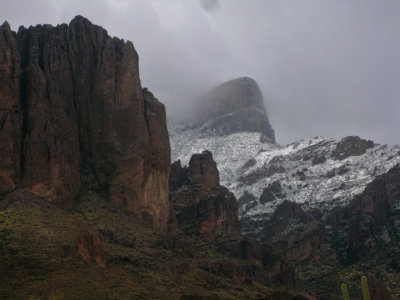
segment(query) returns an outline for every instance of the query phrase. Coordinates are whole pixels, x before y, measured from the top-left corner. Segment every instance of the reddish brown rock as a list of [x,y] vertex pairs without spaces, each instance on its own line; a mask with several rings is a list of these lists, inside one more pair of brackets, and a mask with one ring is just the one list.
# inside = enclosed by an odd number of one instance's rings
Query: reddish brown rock
[[77,249],[78,253],[83,260],[87,263],[104,267],[106,266],[106,259],[105,255],[103,251],[101,235],[97,232],[91,232],[83,228],[80,233],[75,242]]
[[170,151],[164,106],[149,92],[141,87],[138,66],[138,56],[131,42],[109,37],[105,30],[92,24],[85,18],[78,16],[68,25],[64,24],[54,27],[47,25],[25,28],[21,27],[17,34],[11,32],[7,23],[0,28],[0,51],[6,54],[0,57],[0,72],[2,80],[0,84],[0,116],[2,120],[0,149],[2,154],[0,158],[0,193],[8,192],[19,185],[39,196],[69,206],[80,188],[94,189],[119,206],[125,208],[138,218],[162,230],[166,229],[169,214],[168,193],[168,183],[170,163]]
[[[202,198],[208,195],[215,188],[219,186],[219,173],[215,162],[210,151],[204,151],[200,154],[193,154],[189,162],[189,166],[182,167],[179,161],[173,163],[171,167],[171,171],[169,184],[171,192],[180,189],[179,194],[174,192],[172,199],[174,203],[184,204],[197,203]],[[189,188],[181,189],[183,187],[191,187]]]
[[291,265],[295,265],[306,260],[314,265],[330,263],[336,263],[336,257],[335,252],[331,246],[331,243],[326,232],[320,223],[309,214],[303,211],[299,204],[292,202],[284,201],[276,210],[267,223],[262,232],[263,239],[274,246],[274,248],[281,250],[286,261]]
[[0,166],[0,194],[5,194],[15,189],[19,182],[20,176],[20,155],[21,145],[22,123],[22,113],[21,109],[19,84],[20,78],[20,57],[14,33],[10,29],[9,24],[5,22],[0,28],[0,97]]
[[211,152],[207,151],[204,151],[200,154],[193,154],[191,158],[189,163],[189,167],[187,171],[188,183],[194,185],[198,185],[207,192],[212,190],[214,187],[219,186],[219,174],[216,163],[213,159]]
[[[217,229],[223,230],[226,233],[239,234],[240,225],[238,219],[238,209],[236,199],[233,194],[224,187],[219,186],[215,188],[207,195],[202,198],[197,202],[191,202],[187,205],[175,202],[173,204],[175,209],[177,221],[180,228],[185,228],[187,233],[198,232],[212,234]],[[190,186],[185,188],[190,189]],[[178,197],[174,199],[179,199],[179,195]]]
[[219,174],[211,153],[207,150],[200,154],[194,154],[190,160],[188,167],[181,168],[180,162],[176,162],[171,166],[170,185],[172,189],[170,194],[171,202],[175,210],[178,225],[181,229],[185,229],[188,233],[201,232],[211,234],[215,229],[220,229],[227,233],[239,234],[238,209],[236,199],[226,188],[219,185]]
[[219,241],[217,245],[218,250],[236,259],[246,261],[246,264],[239,268],[241,273],[247,278],[263,284],[274,282],[291,288],[295,288],[295,275],[293,271],[279,254],[269,245],[265,243],[263,244],[259,241],[248,238],[244,238],[242,239],[232,239]]
[[187,174],[186,176],[187,169],[186,167],[182,167],[180,160],[176,161],[171,164],[170,172],[169,185],[169,189],[172,191],[177,190],[177,189],[185,184],[187,179]]

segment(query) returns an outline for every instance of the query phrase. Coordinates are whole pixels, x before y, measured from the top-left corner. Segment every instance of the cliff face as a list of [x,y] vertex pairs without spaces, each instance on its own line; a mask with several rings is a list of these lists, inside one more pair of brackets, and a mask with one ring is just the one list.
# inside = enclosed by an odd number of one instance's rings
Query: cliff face
[[212,235],[215,229],[220,229],[226,233],[239,234],[240,225],[238,219],[238,209],[236,199],[233,194],[219,184],[219,175],[215,161],[213,160],[211,152],[205,151],[200,154],[194,154],[191,159],[188,167],[182,167],[179,161],[172,163],[170,180],[171,202],[175,210],[179,227],[190,230],[186,233],[191,233],[201,231]]
[[204,261],[200,264],[201,268],[213,274],[224,274],[237,280],[250,280],[264,284],[278,283],[287,287],[293,288],[295,284],[294,272],[282,257],[269,244],[260,242],[252,239],[239,237],[240,225],[238,218],[238,205],[235,197],[228,189],[220,185],[218,168],[210,151],[204,151],[201,153],[193,154],[188,166],[182,167],[180,161],[174,162],[171,167],[170,182],[170,199],[175,212],[178,228],[188,235],[210,248],[214,247],[220,255],[241,261],[240,265],[228,260],[220,260]]
[[109,37],[105,30],[78,16],[68,25],[64,24],[54,27],[47,25],[19,29],[18,33],[12,32],[7,22],[0,27],[0,58],[0,115],[1,119],[0,136],[0,192],[4,194],[20,186],[50,201],[68,206],[81,188],[89,188],[97,191],[119,206],[125,208],[139,218],[161,229],[165,228],[168,217],[168,183],[170,163],[170,150],[164,105],[157,101],[151,93],[141,87],[138,66],[138,56],[131,42]]

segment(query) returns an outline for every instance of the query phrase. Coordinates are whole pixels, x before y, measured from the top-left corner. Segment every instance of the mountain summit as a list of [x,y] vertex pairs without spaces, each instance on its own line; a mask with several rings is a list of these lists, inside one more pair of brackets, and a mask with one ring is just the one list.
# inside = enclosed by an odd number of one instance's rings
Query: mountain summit
[[208,93],[199,101],[195,118],[195,124],[199,126],[203,126],[202,132],[213,135],[221,136],[239,132],[257,132],[262,133],[270,142],[275,142],[274,131],[269,122],[266,109],[264,105],[262,94],[256,81],[247,77],[242,77],[224,83],[216,87]]

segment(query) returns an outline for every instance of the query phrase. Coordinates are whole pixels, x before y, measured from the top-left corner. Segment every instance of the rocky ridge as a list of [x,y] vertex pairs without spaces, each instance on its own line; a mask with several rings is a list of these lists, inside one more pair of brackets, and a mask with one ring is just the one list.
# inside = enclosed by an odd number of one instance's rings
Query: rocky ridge
[[[192,153],[208,150],[212,152],[217,164],[222,184],[232,191],[238,200],[240,222],[242,235],[267,242],[283,253],[284,257],[296,271],[296,277],[304,289],[310,292],[315,286],[324,287],[319,291],[315,291],[320,299],[329,299],[329,293],[336,293],[328,283],[333,281],[340,285],[341,272],[354,276],[354,270],[384,278],[395,291],[396,295],[400,295],[400,274],[395,263],[400,247],[400,240],[397,233],[400,216],[398,209],[398,189],[396,181],[400,159],[400,145],[380,145],[356,136],[345,137],[339,141],[330,138],[318,137],[303,140],[282,146],[272,142],[256,129],[250,130],[244,129],[217,135],[208,131],[210,121],[193,127],[188,123],[168,123],[173,160],[180,160],[183,164],[187,163]],[[390,256],[390,263],[385,262]]]
[[286,200],[298,203],[306,211],[317,209],[324,211],[349,204],[352,199],[363,192],[368,183],[372,182],[376,177],[387,172],[399,162],[400,145],[374,145],[341,159],[335,158],[335,154],[342,144],[348,141],[357,143],[361,139],[356,137],[346,138],[341,141],[320,137],[306,139],[284,146],[263,142],[261,133],[245,132],[216,137],[203,137],[198,129],[189,129],[169,123],[172,157],[186,163],[192,152],[208,150],[212,152],[218,166],[222,184],[236,195],[239,205],[239,216],[244,225],[242,229],[243,234],[259,232],[262,228],[255,226],[246,227],[247,220],[252,221],[263,220],[272,215],[276,208]]
[[[0,274],[3,279],[0,284],[0,298],[25,299],[49,298],[106,299],[125,298],[220,299],[273,297],[277,299],[312,299],[307,295],[294,291],[294,272],[278,254],[264,243],[239,237],[238,207],[234,195],[219,184],[219,173],[210,152],[194,155],[187,168],[175,163],[170,177],[170,150],[164,106],[140,83],[137,54],[132,43],[109,37],[105,30],[78,16],[67,25],[22,27],[15,34],[5,22],[0,28],[0,79],[0,151]],[[170,205],[168,194],[169,177],[172,197]],[[285,292],[281,292],[274,286],[285,287]]]
[[168,182],[170,163],[170,150],[164,105],[157,101],[149,91],[142,90],[139,74],[137,54],[132,43],[108,36],[107,31],[84,18],[77,16],[70,23],[56,26],[42,25],[27,28],[21,27],[15,34],[5,22],[0,28],[0,52],[5,54],[0,57],[0,115],[2,122],[0,133],[1,140],[0,147],[0,194],[6,194],[21,186],[36,195],[64,206],[71,206],[74,198],[83,189],[92,189],[133,214],[138,218],[162,230],[166,230],[169,212],[168,195]]
[[295,281],[293,271],[279,253],[267,243],[262,243],[250,238],[243,238],[239,237],[240,226],[238,218],[238,212],[237,201],[233,194],[219,184],[219,175],[215,161],[208,150],[198,154],[193,154],[188,166],[182,167],[180,161],[174,162],[171,167],[170,184],[170,200],[176,216],[178,228],[193,239],[204,243],[207,242],[215,247],[217,251],[237,260],[242,261],[240,265],[234,262],[220,261],[208,262],[203,266],[211,273],[228,272],[234,277],[241,277],[264,284],[278,283],[288,288],[295,288]]

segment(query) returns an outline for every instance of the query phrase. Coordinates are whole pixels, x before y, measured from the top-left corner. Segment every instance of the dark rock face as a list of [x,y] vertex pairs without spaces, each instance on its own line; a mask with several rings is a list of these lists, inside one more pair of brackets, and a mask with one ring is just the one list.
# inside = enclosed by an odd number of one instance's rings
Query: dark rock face
[[[391,170],[372,181],[360,195],[354,197],[350,203],[343,207],[338,207],[324,213],[317,209],[306,212],[302,209],[300,204],[286,201],[279,205],[271,216],[261,221],[264,229],[257,233],[257,237],[283,253],[283,259],[292,267],[296,268],[297,278],[301,278],[299,285],[303,284],[305,279],[309,282],[320,280],[316,274],[323,274],[322,269],[327,266],[340,269],[343,265],[362,265],[368,268],[380,278],[385,278],[386,273],[397,274],[400,269],[398,263],[400,255],[398,244],[400,239],[400,165],[396,165]],[[371,299],[392,299],[383,282],[378,279],[369,279]],[[251,229],[260,226],[253,220],[243,216],[241,223],[243,230],[247,235],[251,237]],[[270,195],[275,196],[273,191],[279,191],[278,186],[272,189],[272,184],[267,190]],[[381,266],[384,271],[377,270],[376,265]],[[321,290],[321,298],[325,292]]]
[[[382,247],[388,248],[394,247],[392,253],[394,262],[396,254],[396,244],[399,239],[400,216],[398,207],[400,203],[400,166],[398,165],[387,173],[379,177],[368,185],[364,192],[354,198],[347,206],[335,208],[322,218],[320,214],[311,212],[307,213],[303,211],[299,204],[285,201],[278,207],[268,221],[264,221],[264,229],[258,236],[269,242],[277,249],[284,249],[285,257],[289,264],[294,265],[306,260],[313,264],[326,263],[335,264],[339,261],[353,262],[375,252]],[[253,226],[248,219],[242,218],[242,226],[247,230]],[[272,186],[266,189],[269,195],[275,199],[275,195]],[[266,197],[267,193],[263,193],[261,197]],[[392,268],[398,268],[395,263]]]
[[[358,259],[372,252],[379,247],[382,243],[390,243],[392,239],[396,239],[395,233],[400,229],[397,228],[400,218],[400,212],[394,206],[400,204],[400,166],[398,165],[387,173],[379,177],[368,185],[362,194],[354,198],[352,202],[346,207],[343,213],[344,217],[349,227],[349,239],[352,249]],[[383,237],[385,229],[388,233],[387,237]]]
[[21,111],[20,94],[19,86],[20,78],[20,56],[15,38],[15,34],[11,31],[8,23],[4,23],[0,28],[0,53],[3,53],[0,57],[0,116],[1,120],[0,131],[1,138],[0,147],[0,194],[7,193],[15,189],[19,182],[20,176],[20,159],[22,135],[22,129],[23,119]]
[[373,141],[367,140],[362,139],[357,136],[350,136],[343,138],[337,145],[337,146],[335,150],[334,150],[332,154],[333,158],[340,160],[342,160],[348,157],[352,156],[356,156],[364,154],[368,148],[372,148],[374,145]]
[[225,135],[233,133],[246,131],[262,133],[270,142],[275,142],[274,131],[271,126],[268,119],[266,110],[263,101],[263,97],[256,81],[247,77],[242,77],[222,84],[216,87],[201,100],[197,110],[196,119],[197,124],[205,125],[202,130],[205,133],[213,135]]
[[[169,184],[171,192],[180,189],[179,193],[174,193],[174,202],[181,204],[197,203],[202,198],[209,195],[214,188],[219,187],[219,173],[215,161],[213,160],[211,152],[205,151],[200,154],[193,154],[189,162],[189,166],[182,167],[179,160],[171,165],[171,171]],[[183,186],[190,186],[190,189],[182,189]]]
[[187,173],[188,183],[194,185],[198,185],[203,189],[208,192],[212,190],[215,187],[219,186],[219,174],[216,163],[213,159],[211,152],[207,151],[204,151],[200,154],[193,154],[189,162],[189,168],[187,169]]
[[54,27],[47,25],[25,28],[21,27],[17,34],[13,33],[7,23],[0,27],[0,51],[5,54],[0,57],[0,105],[2,124],[0,130],[1,141],[0,174],[0,192],[7,193],[19,185],[41,197],[66,205],[70,204],[81,187],[87,187],[102,193],[112,202],[127,209],[137,217],[161,229],[165,229],[168,218],[168,183],[170,163],[170,150],[164,106],[147,90],[142,91],[138,68],[138,56],[131,42],[109,37],[104,29],[91,23],[83,17],[75,17],[69,25],[64,24]]
[[286,195],[282,192],[282,188],[281,185],[279,181],[276,181],[274,182],[266,188],[263,191],[259,199],[260,203],[264,204],[268,202],[270,202],[276,199],[277,198],[284,198],[285,196]]
[[294,288],[295,282],[294,272],[276,251],[267,244],[263,244],[256,240],[249,238],[244,238],[240,240],[233,239],[231,240],[225,240],[219,243],[217,247],[223,253],[225,253],[232,257],[240,260],[244,260],[252,264],[252,266],[247,266],[247,275],[254,280],[264,284],[272,282],[278,282],[285,286]]
[[240,210],[244,213],[257,205],[257,200],[255,196],[245,191],[243,195],[238,199],[238,206]]
[[215,188],[206,196],[202,198],[197,202],[184,206],[176,206],[176,216],[179,226],[184,228],[187,227],[195,227],[202,232],[211,233],[216,229],[220,229],[227,233],[238,234],[240,226],[237,217],[237,206],[236,199],[233,194],[224,187],[219,186]]
[[188,167],[181,167],[180,162],[174,162],[171,168],[170,183],[171,193],[170,198],[175,211],[179,227],[183,229],[189,229],[188,233],[199,232],[199,231],[211,234],[214,230],[219,229],[227,233],[239,234],[238,208],[235,196],[225,188],[219,185],[219,174],[211,153],[207,150],[200,154],[194,154],[190,160]]
[[336,261],[335,253],[330,244],[331,242],[328,238],[328,236],[321,224],[309,214],[303,211],[299,204],[287,201],[284,201],[276,210],[269,220],[262,233],[265,239],[275,247],[273,248],[280,249],[284,254],[285,260],[291,265],[295,265],[306,260],[310,261],[314,265],[330,262],[331,263]]
[[[226,276],[241,283],[248,280],[266,284],[276,283],[291,287],[295,286],[294,272],[281,257],[269,246],[258,241],[246,238],[242,239],[238,236],[240,228],[238,217],[238,205],[233,194],[219,184],[219,174],[215,163],[209,151],[205,151],[201,154],[193,154],[188,167],[182,167],[180,161],[172,163],[170,178],[170,196],[172,205],[175,210],[178,227],[187,234],[201,241],[206,241],[215,246],[219,252],[230,258],[222,260],[204,260],[200,265],[201,269],[216,276]],[[202,272],[198,280],[208,284],[215,284],[216,280]],[[219,238],[221,232],[228,238]],[[235,262],[231,258],[241,261],[240,265]],[[256,200],[254,196],[248,195]]]

